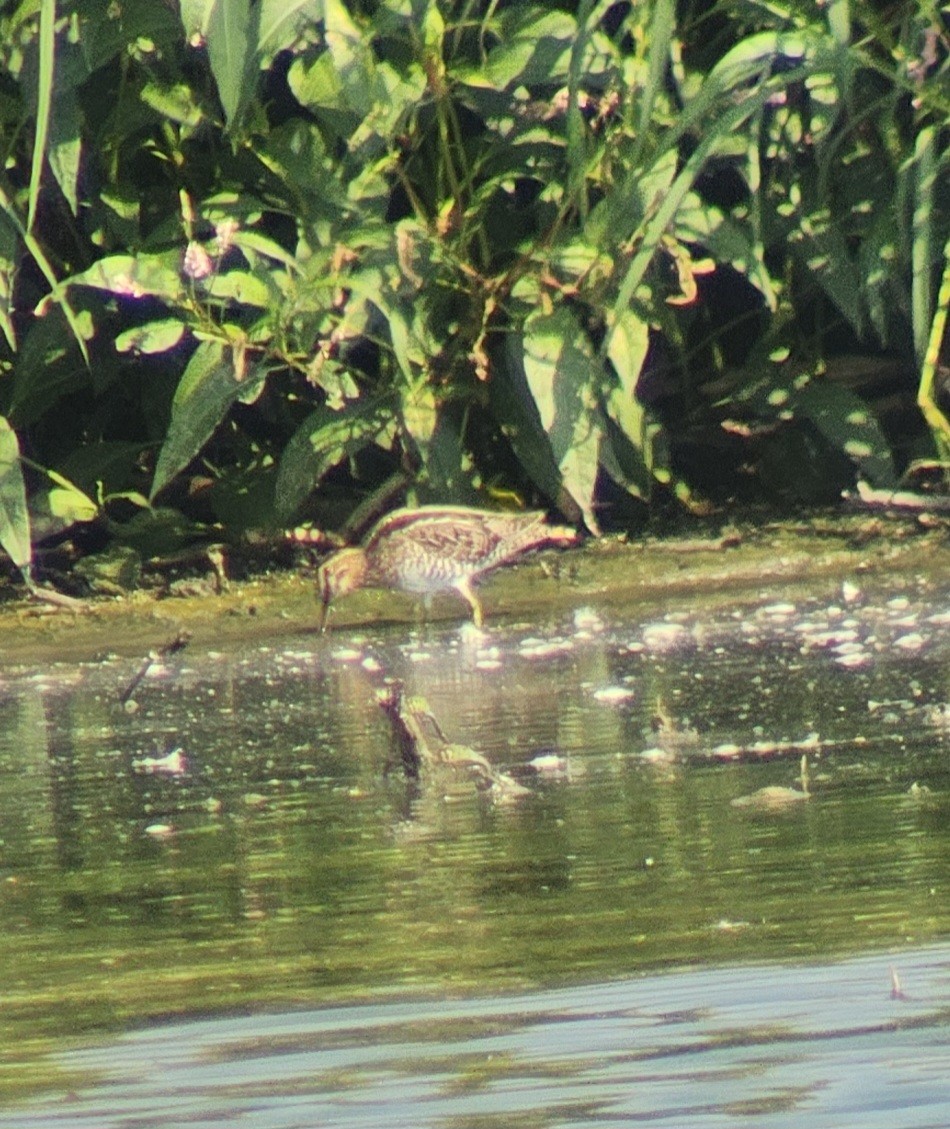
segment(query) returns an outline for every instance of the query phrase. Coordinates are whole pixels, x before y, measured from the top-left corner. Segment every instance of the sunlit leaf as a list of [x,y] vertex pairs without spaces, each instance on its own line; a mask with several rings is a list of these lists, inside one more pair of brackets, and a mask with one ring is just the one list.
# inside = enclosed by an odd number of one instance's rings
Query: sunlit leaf
[[178,266],[178,256],[141,254],[109,256],[98,261],[85,271],[70,277],[65,284],[69,286],[89,286],[112,292],[118,296],[131,298],[156,297],[171,303],[180,302],[185,293]]
[[154,354],[168,351],[176,346],[183,338],[186,332],[186,325],[177,319],[164,319],[131,328],[118,335],[114,341],[117,352],[134,352],[144,354]]
[[30,521],[27,506],[25,485],[22,472],[18,439],[5,417],[0,416],[0,546],[19,569],[28,571],[32,560]]
[[213,299],[230,299],[240,303],[266,309],[277,296],[264,277],[243,271],[229,271],[226,273],[212,276],[205,285],[206,292]]
[[621,316],[610,339],[607,354],[617,377],[616,383],[610,386],[604,399],[604,407],[608,417],[620,434],[615,436],[608,428],[609,455],[604,451],[605,467],[614,479],[636,496],[645,499],[649,498],[654,473],[654,447],[660,428],[651,411],[637,398],[636,389],[649,346],[649,326],[630,309]]
[[324,18],[325,8],[323,0],[261,0],[260,9],[258,52],[265,60],[282,50],[289,49],[295,44],[302,30],[311,28]]
[[55,33],[56,5],[55,0],[39,0],[39,29],[37,39],[38,61],[36,70],[35,107],[35,126],[33,140],[33,158],[31,164],[26,229],[32,233],[39,203],[41,180],[46,158],[53,98],[55,63]]
[[361,29],[340,0],[325,0],[324,32],[327,49],[312,59],[298,58],[291,66],[287,80],[296,98],[344,139],[353,152],[359,152],[364,159],[389,144],[401,118],[423,98],[426,88],[426,76],[421,66],[411,62],[401,69],[377,57],[368,34]]
[[234,363],[230,351],[219,341],[205,341],[200,344],[191,358],[179,383],[172,405],[172,414],[167,435],[158,456],[150,494],[152,500],[182,470],[196,457],[217,428],[224,420],[235,401],[251,397],[263,387],[267,372],[263,366],[253,368],[243,380],[236,379]]
[[221,0],[179,0],[177,5],[182,25],[188,38],[189,43],[199,43],[204,40],[214,9]]
[[433,388],[428,383],[420,383],[402,395],[400,403],[400,416],[404,426],[412,440],[420,450],[424,451],[431,439],[436,426],[437,416],[437,407]]
[[524,373],[565,487],[579,507],[589,528],[595,530],[599,527],[592,508],[602,434],[596,411],[596,391],[599,386],[598,363],[582,329],[570,311],[563,305],[550,314],[531,314],[526,321],[524,329]]
[[199,126],[204,118],[204,112],[196,99],[195,92],[182,82],[168,87],[154,82],[144,84],[140,94],[142,101],[160,115],[186,128],[195,129]]
[[228,127],[231,131],[239,121],[253,93],[253,82],[255,75],[255,44],[251,39],[251,0],[215,0],[208,11],[205,32],[209,60]]
[[85,523],[95,520],[99,515],[98,506],[88,495],[62,476],[50,471],[49,476],[55,484],[47,493],[47,503],[51,514],[57,518],[65,528],[77,523]]
[[297,258],[275,241],[257,231],[245,230],[239,230],[233,237],[233,243],[249,256],[259,255],[280,263],[288,269],[295,273],[301,273],[301,265]]
[[565,12],[551,12],[541,15],[532,9],[524,19],[516,8],[511,10],[516,22],[489,54],[487,72],[494,87],[505,89],[518,83],[525,84],[557,81],[566,82],[572,45],[577,33],[577,24],[574,18]]
[[63,23],[56,40],[55,69],[52,100],[49,110],[48,160],[50,169],[73,214],[78,214],[80,165],[83,151],[82,140],[83,119],[78,90],[90,73],[76,22]]
[[508,335],[503,357],[497,365],[488,386],[496,416],[502,421],[502,430],[522,466],[542,493],[553,500],[558,500],[562,491],[562,477],[525,375],[523,343],[517,335]]
[[2,212],[0,212],[0,330],[11,352],[15,352],[17,347],[16,331],[13,316],[13,291],[16,274],[18,239],[14,228],[3,220]]
[[311,61],[299,58],[292,63],[288,76],[288,83],[295,97],[308,109],[323,116],[340,134],[345,134],[355,127],[372,108],[374,99],[380,92],[377,80],[376,59],[370,44],[340,0],[325,0],[324,32],[327,49]]
[[865,480],[874,487],[884,488],[898,485],[889,444],[878,422],[867,403],[848,389],[827,380],[812,380],[802,390],[797,392],[793,401],[796,415],[809,418],[832,446],[846,455],[856,464]]
[[777,306],[777,297],[771,276],[765,264],[765,250],[761,237],[757,237],[751,226],[737,221],[691,192],[676,216],[674,231],[678,239],[700,245],[719,263],[730,265],[761,293],[768,307],[774,311]]
[[916,142],[912,166],[914,207],[911,251],[912,271],[911,286],[913,330],[917,361],[922,364],[926,352],[934,308],[933,288],[934,284],[933,265],[939,258],[941,241],[937,228],[938,185],[946,179],[946,165],[944,161],[943,178],[939,176],[937,131],[933,126],[921,131]]

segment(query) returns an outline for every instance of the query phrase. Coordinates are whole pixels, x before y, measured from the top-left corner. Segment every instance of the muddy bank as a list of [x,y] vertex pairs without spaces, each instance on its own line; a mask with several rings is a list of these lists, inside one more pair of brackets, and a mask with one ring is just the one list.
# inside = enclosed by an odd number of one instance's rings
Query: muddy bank
[[[911,536],[869,535],[867,527],[756,530],[712,538],[677,538],[626,543],[614,540],[591,542],[574,550],[541,554],[486,578],[480,587],[488,625],[496,617],[546,617],[587,605],[610,607],[642,605],[645,614],[656,614],[678,604],[699,599],[706,606],[762,599],[764,594],[784,599],[818,588],[833,598],[836,586],[845,580],[864,586],[885,578],[912,586],[938,582],[950,575],[950,551],[945,531],[939,529]],[[181,596],[141,591],[118,597],[91,598],[75,609],[53,607],[27,597],[0,605],[0,667],[19,667],[66,661],[90,661],[107,654],[135,654],[159,646],[180,632],[188,632],[192,647],[210,649],[316,630],[319,610],[311,574],[276,573],[229,584],[219,593],[199,582]],[[358,591],[333,607],[330,634],[369,624],[418,622],[422,611],[418,602],[403,593]],[[463,620],[468,614],[463,602],[450,594],[435,598],[428,620]]]

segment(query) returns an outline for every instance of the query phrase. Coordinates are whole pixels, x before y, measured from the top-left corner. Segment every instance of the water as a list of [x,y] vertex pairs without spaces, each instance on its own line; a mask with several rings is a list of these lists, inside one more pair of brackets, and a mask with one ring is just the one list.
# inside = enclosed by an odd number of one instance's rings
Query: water
[[[778,1126],[809,1110],[810,1125],[947,1124],[946,1060],[950,726],[948,594],[907,584],[899,591],[859,591],[703,613],[685,606],[648,622],[590,608],[540,625],[495,625],[484,635],[456,627],[301,637],[225,653],[183,653],[151,668],[127,708],[119,699],[140,663],[119,658],[41,672],[9,671],[0,685],[0,895],[3,899],[0,1094],[50,1093],[52,1103],[8,1115],[11,1124],[131,1124],[167,1108],[163,1123],[334,1124],[631,1124],[642,1118],[691,1127],[746,1112]],[[501,804],[463,770],[426,774],[419,788],[404,779],[376,693],[394,679],[425,699],[449,740],[473,747],[531,791]],[[809,799],[763,804],[753,799],[766,785],[797,789],[801,756],[807,756]],[[105,1049],[63,1053],[66,1037],[105,1040]],[[115,1041],[111,1037],[146,1017],[168,1023]],[[369,1010],[301,1010],[354,999]],[[193,1024],[197,1013],[231,1017]]]
[[450,1002],[423,1001],[217,1019],[139,1031],[103,1048],[67,1055],[64,1067],[101,1082],[54,1105],[0,1117],[6,1129],[107,1129],[160,1123],[164,1126],[264,1126],[287,1129],[308,1125],[329,1129],[393,1129],[399,1127],[566,1125],[734,1126],[738,1120],[755,1126],[828,1129],[945,1126],[950,1103],[949,946],[901,954],[899,962],[906,990],[895,997],[888,958],[870,957],[830,965],[744,968],[741,978],[724,969],[660,975],[580,988]]

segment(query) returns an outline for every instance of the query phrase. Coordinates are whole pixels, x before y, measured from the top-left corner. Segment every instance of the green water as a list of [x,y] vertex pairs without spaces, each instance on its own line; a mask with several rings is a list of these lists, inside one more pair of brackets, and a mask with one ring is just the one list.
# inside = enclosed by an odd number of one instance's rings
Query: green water
[[[8,675],[0,688],[0,951],[4,1004],[0,1017],[0,1058],[7,1093],[49,1082],[44,1054],[65,1037],[118,1030],[144,1017],[210,1013],[247,1006],[320,1003],[410,992],[437,996],[609,979],[659,967],[806,957],[922,944],[950,936],[950,726],[944,723],[950,633],[939,603],[881,594],[829,611],[829,600],[701,618],[686,607],[655,624],[592,613],[531,625],[494,626],[484,637],[453,627],[300,638],[232,652],[187,651],[145,677],[128,709],[119,697],[140,664],[129,658]],[[449,738],[476,748],[531,789],[521,801],[499,806],[461,772],[412,788],[392,756],[390,733],[375,694],[392,677],[426,699]],[[796,786],[803,747],[809,759],[811,797],[779,809],[740,808],[731,802],[767,785]],[[183,771],[161,772],[144,762],[181,748]]]

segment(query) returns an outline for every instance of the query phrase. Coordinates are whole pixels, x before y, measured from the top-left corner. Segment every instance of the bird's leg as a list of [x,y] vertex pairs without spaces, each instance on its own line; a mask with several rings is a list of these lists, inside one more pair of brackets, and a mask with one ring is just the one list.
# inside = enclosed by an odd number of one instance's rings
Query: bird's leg
[[481,628],[483,624],[483,615],[481,606],[468,578],[464,578],[455,585],[456,589],[467,602],[470,606],[472,611],[474,624],[477,628]]

